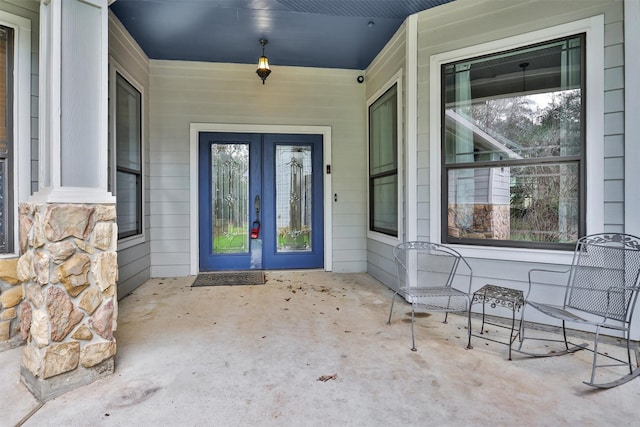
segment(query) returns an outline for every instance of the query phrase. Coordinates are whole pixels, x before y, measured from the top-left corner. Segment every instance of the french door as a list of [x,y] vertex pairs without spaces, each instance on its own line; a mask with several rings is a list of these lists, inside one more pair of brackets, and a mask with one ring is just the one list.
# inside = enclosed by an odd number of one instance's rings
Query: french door
[[199,137],[199,271],[228,270],[320,268],[324,266],[322,151],[322,135],[230,133],[202,132]]

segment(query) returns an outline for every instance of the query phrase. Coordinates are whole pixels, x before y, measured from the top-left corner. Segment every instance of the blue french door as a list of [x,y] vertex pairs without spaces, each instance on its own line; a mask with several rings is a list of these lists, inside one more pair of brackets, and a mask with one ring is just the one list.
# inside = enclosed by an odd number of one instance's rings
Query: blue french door
[[221,133],[207,132],[199,134],[199,271],[231,270],[321,268],[324,264],[322,135]]

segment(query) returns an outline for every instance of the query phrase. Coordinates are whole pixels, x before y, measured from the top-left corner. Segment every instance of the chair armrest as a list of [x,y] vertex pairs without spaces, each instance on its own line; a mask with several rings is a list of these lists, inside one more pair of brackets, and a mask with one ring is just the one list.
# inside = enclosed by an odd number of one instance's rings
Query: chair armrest
[[532,284],[536,282],[534,282],[534,275],[537,275],[538,273],[547,274],[565,274],[569,273],[571,269],[560,270],[538,269],[533,269],[529,270],[528,275],[528,290],[525,296],[525,301],[528,299],[532,289]]
[[[628,291],[632,292],[640,292],[640,286],[612,286],[607,289],[607,306],[604,318],[605,320],[609,318],[609,313],[611,298],[611,294],[614,293],[622,294],[624,297],[624,292]],[[626,307],[627,311],[630,308]]]

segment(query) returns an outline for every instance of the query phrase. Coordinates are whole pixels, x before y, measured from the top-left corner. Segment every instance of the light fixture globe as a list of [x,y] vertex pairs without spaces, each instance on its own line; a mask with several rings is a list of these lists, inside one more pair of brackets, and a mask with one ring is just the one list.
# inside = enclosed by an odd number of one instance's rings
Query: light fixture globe
[[258,68],[256,71],[257,75],[262,79],[262,83],[265,84],[265,81],[271,72],[269,66],[268,59],[264,53],[264,47],[269,42],[265,39],[260,39],[260,43],[262,46],[262,55],[259,59],[258,64]]

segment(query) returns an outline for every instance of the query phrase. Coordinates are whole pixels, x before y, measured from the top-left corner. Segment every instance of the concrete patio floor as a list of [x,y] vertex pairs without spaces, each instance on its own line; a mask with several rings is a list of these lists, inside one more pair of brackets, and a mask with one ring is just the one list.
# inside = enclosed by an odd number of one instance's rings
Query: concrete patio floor
[[[630,425],[639,418],[640,379],[603,392],[582,384],[589,377],[591,353],[583,351],[566,357],[531,359],[515,353],[512,361],[507,360],[507,346],[473,338],[474,350],[466,350],[466,318],[451,314],[446,325],[441,314],[420,316],[416,322],[417,353],[410,351],[409,304],[399,303],[390,326],[386,324],[392,292],[367,274],[341,274],[313,271],[295,272],[269,272],[264,286],[190,287],[195,277],[152,279],[120,301],[115,374],[40,405],[19,382],[20,348],[0,353],[0,426],[53,426],[390,426],[394,425],[447,426],[519,425],[534,426],[581,425],[587,426]],[[493,337],[504,338],[509,333],[494,327],[488,330]],[[474,329],[479,327],[479,319],[473,318]],[[605,350],[615,352],[620,349],[611,347]]]

